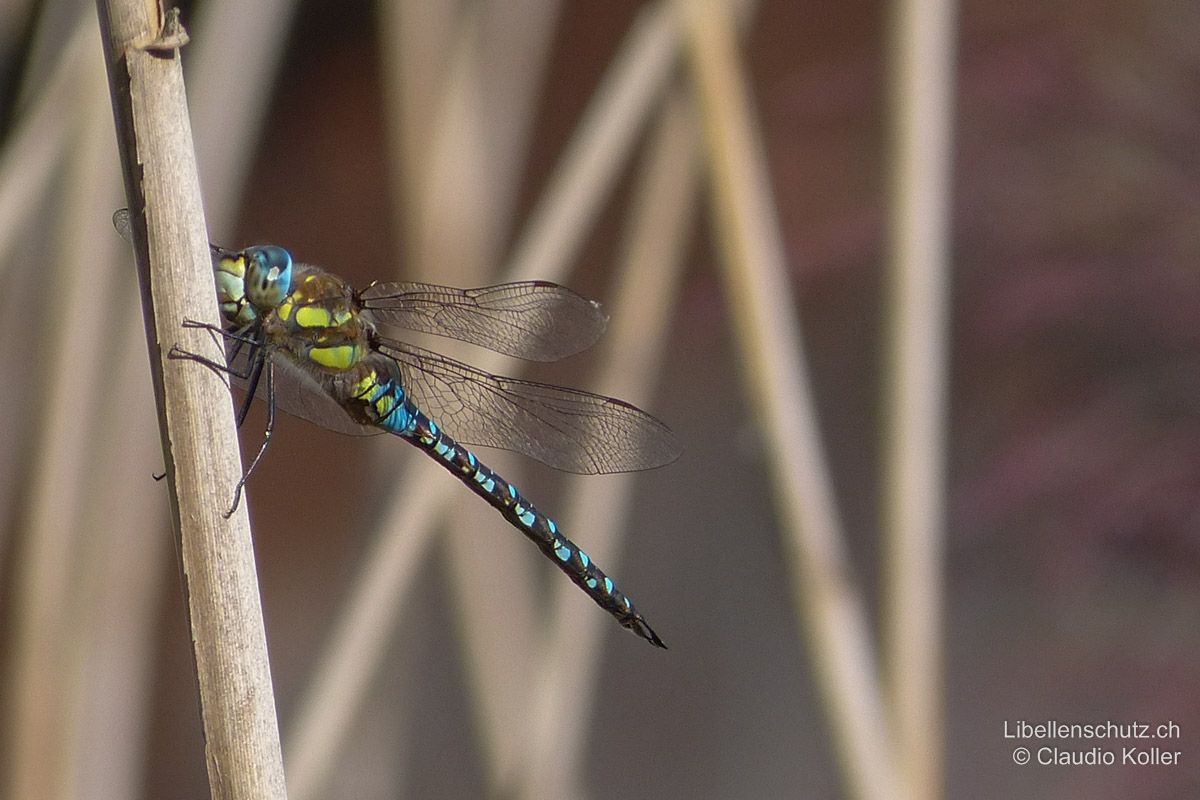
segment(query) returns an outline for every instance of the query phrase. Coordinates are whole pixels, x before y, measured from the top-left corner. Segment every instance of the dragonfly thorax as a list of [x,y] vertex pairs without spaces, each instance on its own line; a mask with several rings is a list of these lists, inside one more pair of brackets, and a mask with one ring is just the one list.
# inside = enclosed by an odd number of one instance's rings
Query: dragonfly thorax
[[357,311],[357,301],[353,290],[339,278],[326,272],[312,271],[298,276],[291,291],[269,315],[264,313],[265,336],[270,340],[290,351],[302,363],[310,367],[314,365],[324,370],[339,373],[355,368],[370,350],[369,340],[374,328],[370,321]]

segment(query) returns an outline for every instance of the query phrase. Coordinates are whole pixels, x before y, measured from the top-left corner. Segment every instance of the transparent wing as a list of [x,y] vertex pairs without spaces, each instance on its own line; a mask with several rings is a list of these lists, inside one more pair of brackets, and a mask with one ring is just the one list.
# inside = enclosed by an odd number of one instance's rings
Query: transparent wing
[[374,319],[408,329],[457,339],[509,355],[535,361],[554,361],[590,347],[604,331],[607,320],[597,304],[564,287],[545,281],[528,281],[471,289],[461,289],[413,282],[373,284],[359,294],[363,306]]
[[116,230],[126,242],[132,243],[131,222],[131,215],[128,208],[121,208],[114,212],[112,222]]
[[381,370],[391,367],[382,360],[394,363],[413,402],[457,440],[467,445],[491,447],[522,453],[558,470],[585,474],[598,474],[649,469],[669,463],[678,457],[681,450],[672,432],[658,419],[623,401],[577,390],[492,375],[449,358],[408,344],[381,338],[378,351],[370,356]]

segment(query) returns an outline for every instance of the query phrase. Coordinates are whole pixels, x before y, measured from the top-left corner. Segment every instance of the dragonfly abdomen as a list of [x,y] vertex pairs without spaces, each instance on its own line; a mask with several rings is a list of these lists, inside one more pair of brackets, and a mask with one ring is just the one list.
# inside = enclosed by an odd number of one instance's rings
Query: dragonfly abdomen
[[407,437],[412,436],[417,411],[398,380],[380,374],[378,370],[364,362],[360,362],[356,373],[350,378],[344,393],[349,400],[342,405],[355,421],[365,425],[374,426],[391,433]]
[[553,563],[602,608],[614,616],[620,624],[657,646],[665,648],[664,644],[629,600],[583,550],[561,533],[553,520],[542,513],[513,486],[480,461],[471,451],[456,442],[423,413],[411,407],[410,428],[403,436],[428,453],[498,511],[512,525],[522,531]]

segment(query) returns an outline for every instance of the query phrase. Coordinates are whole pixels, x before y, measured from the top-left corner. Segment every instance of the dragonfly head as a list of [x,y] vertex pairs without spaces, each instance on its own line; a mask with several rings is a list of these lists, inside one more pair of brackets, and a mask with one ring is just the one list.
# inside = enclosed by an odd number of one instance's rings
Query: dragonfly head
[[246,267],[244,286],[246,300],[257,309],[265,310],[275,308],[281,304],[291,291],[293,262],[290,253],[282,247],[267,245],[247,248],[244,252]]

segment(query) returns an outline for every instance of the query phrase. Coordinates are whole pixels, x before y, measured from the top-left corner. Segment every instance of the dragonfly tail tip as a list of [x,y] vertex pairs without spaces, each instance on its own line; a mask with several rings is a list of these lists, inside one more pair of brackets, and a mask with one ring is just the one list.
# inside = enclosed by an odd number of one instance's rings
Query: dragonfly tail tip
[[639,636],[645,639],[653,645],[664,650],[668,649],[666,644],[663,641],[654,631],[640,614],[637,614],[628,622],[627,627]]

